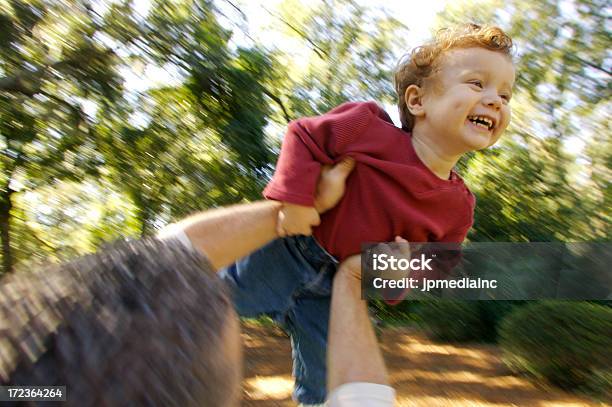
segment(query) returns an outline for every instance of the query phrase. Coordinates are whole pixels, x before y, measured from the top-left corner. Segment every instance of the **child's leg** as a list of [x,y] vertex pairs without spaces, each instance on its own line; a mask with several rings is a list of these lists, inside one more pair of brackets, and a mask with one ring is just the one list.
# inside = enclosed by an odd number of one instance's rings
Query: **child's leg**
[[291,335],[293,363],[293,373],[295,380],[294,398],[303,404],[313,404],[324,403],[326,396],[326,364],[327,336],[330,307],[330,297],[313,297],[309,298],[297,298],[294,306],[287,316],[286,327]]
[[304,263],[299,252],[295,250],[294,238],[286,238],[273,241],[259,250],[220,271],[219,276],[230,287],[236,309],[239,315],[245,317],[255,317],[266,314],[284,321],[284,316],[293,305],[293,293],[313,276],[304,275]]
[[331,288],[331,283],[337,262],[319,246],[312,237],[297,236],[283,239],[278,239],[220,272],[220,276],[232,289],[236,309],[241,316],[252,317],[267,313],[283,325],[291,335],[296,383],[295,396],[301,403],[308,404],[323,403],[326,393],[326,350]]

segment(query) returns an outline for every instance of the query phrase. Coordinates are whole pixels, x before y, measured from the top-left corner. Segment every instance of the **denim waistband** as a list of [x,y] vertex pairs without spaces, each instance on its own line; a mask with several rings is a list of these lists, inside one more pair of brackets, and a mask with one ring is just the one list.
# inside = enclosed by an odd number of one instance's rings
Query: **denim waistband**
[[306,236],[300,235],[294,237],[295,244],[306,257],[317,266],[322,266],[329,263],[336,265],[339,263],[337,259],[324,249],[316,240],[313,236]]

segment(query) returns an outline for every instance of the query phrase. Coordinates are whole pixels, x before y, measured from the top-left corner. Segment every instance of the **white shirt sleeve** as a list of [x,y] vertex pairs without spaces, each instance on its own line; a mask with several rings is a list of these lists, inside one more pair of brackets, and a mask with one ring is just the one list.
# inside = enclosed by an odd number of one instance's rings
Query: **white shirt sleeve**
[[326,406],[331,407],[393,407],[395,398],[395,392],[393,388],[389,386],[378,384],[362,382],[346,383],[338,387],[330,394]]
[[172,239],[177,240],[183,244],[187,249],[192,250],[196,250],[190,240],[185,233],[182,227],[178,224],[170,224],[162,229],[157,235],[158,240],[165,240]]

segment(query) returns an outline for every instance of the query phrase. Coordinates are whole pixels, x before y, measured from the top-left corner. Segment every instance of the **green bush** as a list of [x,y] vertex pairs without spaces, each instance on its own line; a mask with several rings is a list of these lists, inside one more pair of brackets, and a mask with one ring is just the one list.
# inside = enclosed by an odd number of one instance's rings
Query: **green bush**
[[412,301],[408,300],[400,302],[396,305],[390,305],[381,300],[373,300],[369,302],[370,312],[379,320],[382,326],[405,326],[414,325],[416,316],[414,311],[418,306],[418,301]]
[[612,368],[609,368],[601,370],[597,369],[593,371],[584,386],[580,387],[582,391],[600,400],[608,403],[612,403]]
[[438,301],[434,302],[422,302],[415,310],[415,317],[419,323],[434,339],[459,342],[464,341],[474,341],[495,342],[497,338],[497,329],[502,319],[518,306],[523,305],[524,301]]
[[479,306],[477,302],[465,301],[434,301],[430,302],[422,302],[416,312],[419,323],[426,332],[434,339],[443,341],[460,342],[478,340],[482,338],[485,330],[485,326],[482,321]]
[[500,332],[500,343],[504,353],[504,359],[508,366],[516,371],[525,372],[567,389],[575,388],[595,383],[600,387],[603,380],[608,386],[612,385],[602,373],[609,369],[612,358],[612,308],[590,303],[562,302],[547,301],[528,305],[513,312],[502,322]]
[[486,342],[496,342],[498,338],[498,328],[503,319],[519,306],[525,305],[525,301],[478,301],[478,305],[482,325],[481,338],[478,338]]

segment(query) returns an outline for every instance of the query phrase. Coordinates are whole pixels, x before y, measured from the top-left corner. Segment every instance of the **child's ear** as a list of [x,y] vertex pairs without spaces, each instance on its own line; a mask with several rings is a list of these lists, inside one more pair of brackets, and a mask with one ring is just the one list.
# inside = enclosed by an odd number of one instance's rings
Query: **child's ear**
[[415,84],[411,84],[413,85],[408,86],[405,92],[404,99],[407,107],[410,112],[413,116],[424,116],[423,101],[423,89]]

